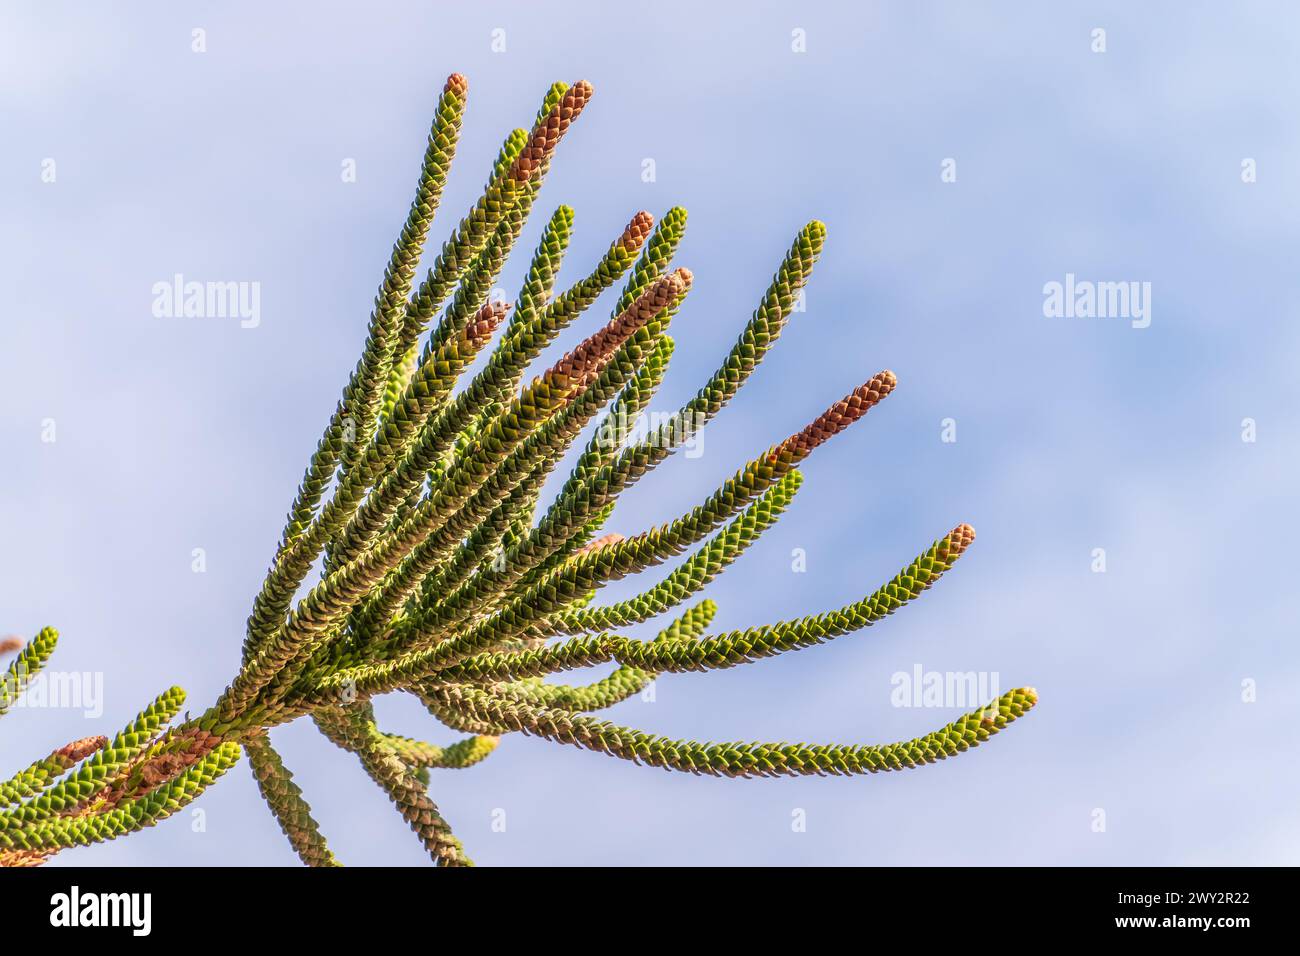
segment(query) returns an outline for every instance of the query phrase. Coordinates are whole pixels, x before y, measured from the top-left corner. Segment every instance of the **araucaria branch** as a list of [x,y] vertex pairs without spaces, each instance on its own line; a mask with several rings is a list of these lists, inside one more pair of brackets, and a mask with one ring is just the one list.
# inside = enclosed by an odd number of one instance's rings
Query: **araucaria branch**
[[[163,693],[114,737],[90,737],[60,747],[0,784],[0,865],[36,865],[62,849],[109,839],[152,825],[189,803],[246,753],[262,794],[303,863],[339,865],[267,731],[306,716],[384,790],[432,857],[440,865],[469,865],[469,858],[429,794],[434,771],[471,768],[492,754],[501,735],[516,732],[667,769],[733,777],[869,773],[922,766],[977,747],[1035,706],[1033,689],[1015,689],[934,732],[905,742],[877,745],[714,743],[666,739],[589,716],[640,692],[661,674],[728,668],[820,643],[868,627],[919,596],[954,565],[975,539],[966,523],[943,534],[878,590],[835,611],[724,633],[707,633],[716,606],[696,595],[781,516],[802,484],[801,465],[817,448],[868,414],[897,387],[892,372],[877,372],[794,434],[755,456],[689,513],[629,537],[601,533],[620,494],[690,441],[734,397],[781,335],[824,244],[825,227],[815,220],[800,229],[756,309],[710,380],[660,428],[638,436],[632,426],[651,403],[675,348],[668,327],[687,301],[694,275],[672,261],[687,224],[684,209],[636,213],[590,272],[565,287],[557,281],[575,219],[566,205],[550,215],[512,306],[490,295],[530,215],[557,149],[593,97],[590,83],[554,84],[530,127],[507,135],[481,196],[459,221],[418,283],[417,270],[455,152],[468,93],[467,79],[454,73],[439,97],[413,201],[375,298],[362,354],[312,456],[247,625],[240,668],[218,700],[202,714],[170,727],[185,697],[177,687]],[[390,692],[414,695],[438,722],[467,737],[437,745],[385,732],[376,725],[371,699]],[[525,384],[529,366],[607,290],[623,282],[609,320]],[[48,660],[58,636],[48,627],[20,648],[0,687],[2,716]],[[666,578],[633,598],[595,605],[600,587],[689,552]],[[543,485],[589,424],[598,424],[555,500],[539,509]],[[678,609],[654,640],[632,640],[616,631]],[[602,679],[567,684],[546,677],[612,662],[618,667]]]

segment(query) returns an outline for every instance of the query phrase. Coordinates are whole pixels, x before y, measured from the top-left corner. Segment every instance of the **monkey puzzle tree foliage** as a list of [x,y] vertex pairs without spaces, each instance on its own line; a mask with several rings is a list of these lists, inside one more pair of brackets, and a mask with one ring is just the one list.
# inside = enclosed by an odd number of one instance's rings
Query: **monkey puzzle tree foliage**
[[[491,755],[501,734],[518,732],[667,769],[734,777],[870,773],[928,764],[978,746],[1035,705],[1033,689],[1015,689],[933,733],[905,742],[871,746],[701,742],[660,737],[589,716],[639,692],[660,674],[726,668],[820,643],[872,624],[918,596],[954,564],[974,539],[965,523],[940,537],[876,592],[836,610],[793,621],[706,634],[716,608],[707,598],[687,607],[652,640],[632,640],[615,632],[685,605],[778,519],[801,485],[800,464],[819,446],[861,418],[896,387],[892,372],[877,373],[791,436],[755,456],[690,512],[631,538],[600,533],[619,495],[687,442],[730,401],[779,337],[822,248],[826,229],[815,220],[800,230],[754,313],[711,379],[660,428],[640,435],[633,428],[663,379],[674,345],[667,330],[691,289],[692,273],[670,265],[687,223],[685,211],[674,207],[659,222],[639,211],[588,274],[558,292],[556,277],[570,239],[574,211],[561,205],[548,220],[513,306],[492,299],[492,290],[533,206],[558,144],[593,95],[590,83],[552,86],[530,130],[507,136],[485,188],[417,284],[417,268],[458,141],[468,83],[456,73],[440,95],[414,199],[375,299],[363,352],[307,468],[270,568],[248,621],[241,668],[211,709],[170,728],[184,692],[168,689],[114,738],[92,737],[63,746],[0,785],[0,864],[36,865],[63,848],[109,839],[156,823],[193,800],[246,752],[260,790],[299,857],[312,866],[338,865],[266,731],[308,716],[328,739],[356,756],[440,865],[467,865],[469,860],[428,793],[431,770],[467,768]],[[441,747],[383,731],[375,722],[371,698],[394,691],[415,695],[438,722],[469,736]],[[607,290],[623,281],[609,321],[525,384],[529,365]],[[0,688],[2,714],[48,659],[58,635],[47,628],[21,649]],[[601,606],[592,602],[602,585],[686,554],[691,554],[657,584],[634,597]],[[592,421],[598,425],[554,501],[540,508],[543,485]],[[616,670],[588,683],[556,683],[553,674],[612,662]],[[471,376],[469,367],[495,337],[494,348]]]

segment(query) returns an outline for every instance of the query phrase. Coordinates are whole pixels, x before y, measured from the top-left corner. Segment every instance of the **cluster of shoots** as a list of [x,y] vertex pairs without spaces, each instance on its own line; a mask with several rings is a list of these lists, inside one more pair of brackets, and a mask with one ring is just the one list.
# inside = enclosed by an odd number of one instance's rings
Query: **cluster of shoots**
[[[641,534],[602,533],[619,496],[692,439],[736,394],[783,332],[824,243],[825,228],[816,220],[800,229],[757,307],[711,378],[659,429],[639,437],[622,433],[648,409],[675,349],[668,327],[686,303],[694,276],[673,261],[687,222],[685,210],[635,214],[585,276],[558,282],[575,215],[562,205],[548,217],[514,302],[495,301],[491,294],[534,205],[557,148],[593,97],[590,83],[554,84],[531,126],[507,136],[482,193],[417,282],[417,271],[458,140],[469,84],[458,74],[448,78],[437,105],[415,195],[379,287],[361,357],[312,456],[248,623],[238,673],[210,709],[172,725],[184,698],[178,687],[164,692],[117,735],[70,742],[0,785],[0,864],[37,864],[62,849],[124,835],[174,814],[246,754],[259,787],[298,856],[310,865],[339,865],[267,731],[309,717],[331,742],[354,754],[439,865],[468,865],[467,855],[430,795],[431,771],[469,768],[492,754],[502,734],[517,732],[669,770],[734,777],[871,773],[926,765],[980,745],[1034,706],[1033,689],[1015,689],[929,735],[876,746],[699,742],[652,735],[590,715],[641,692],[661,674],[732,668],[864,629],[918,596],[956,563],[975,538],[968,524],[944,533],[882,587],[845,607],[787,622],[710,634],[715,605],[699,593],[782,515],[801,486],[800,466],[817,448],[865,416],[895,389],[895,375],[882,370],[832,404],[806,427],[754,456],[692,510]],[[459,739],[437,746],[378,727],[371,700],[388,693],[410,694]],[[20,649],[0,689],[1,714],[46,662],[58,636],[48,628]],[[557,337],[617,286],[608,322],[531,377],[532,366]],[[690,553],[661,580],[633,598],[597,604],[603,585]],[[653,640],[629,639],[618,631],[670,614]],[[573,469],[552,501],[542,501],[543,486],[563,459]],[[612,664],[599,680],[563,674]],[[597,437],[578,443],[593,422]]]

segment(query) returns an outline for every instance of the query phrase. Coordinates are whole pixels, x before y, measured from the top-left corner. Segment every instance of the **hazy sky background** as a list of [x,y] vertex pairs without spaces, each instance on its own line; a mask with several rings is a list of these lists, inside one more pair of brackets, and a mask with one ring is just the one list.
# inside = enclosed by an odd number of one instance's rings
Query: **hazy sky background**
[[[476,770],[435,772],[433,796],[479,864],[1295,864],[1300,858],[1297,615],[1291,543],[1298,485],[1300,19],[1290,4],[661,4],[461,4],[7,4],[0,16],[2,323],[0,327],[0,630],[28,636],[47,623],[63,632],[53,668],[103,673],[104,714],[18,709],[0,727],[0,769],[9,773],[74,736],[114,731],[161,689],[179,682],[200,712],[235,672],[244,623],[303,468],[361,347],[369,306],[411,194],[435,99],[452,69],[470,77],[470,110],[434,243],[474,200],[505,132],[529,122],[551,80],[591,79],[597,96],[564,143],[519,250],[530,250],[557,203],[576,207],[576,234],[560,281],[581,277],[635,210],[687,206],[691,224],[678,260],[695,271],[696,286],[674,328],[678,352],[654,409],[672,410],[707,378],[745,323],[799,226],[825,220],[830,239],[799,314],[769,359],[707,431],[702,458],[676,457],[625,497],[609,528],[633,532],[688,510],[741,464],[883,367],[899,374],[898,392],[807,464],[805,486],[783,521],[710,588],[723,630],[835,608],[873,590],[954,524],[969,520],[980,539],[939,587],[879,626],[816,648],[720,673],[661,678],[655,702],[625,701],[609,718],[654,732],[711,739],[883,742],[925,734],[964,710],[891,707],[891,674],[912,669],[996,672],[1002,688],[1036,685],[1040,707],[980,750],[923,770],[863,778],[729,781],[672,774],[513,734]],[[188,811],[149,832],[57,858],[83,864],[292,864],[295,860],[242,764],[200,800],[206,830],[195,833]],[[272,735],[340,857],[349,864],[423,864],[428,857],[355,762],[302,721]],[[1043,285],[1066,277],[1152,283],[1151,323],[1043,316]],[[151,287],[172,277],[260,282],[261,320],[154,318]],[[384,727],[444,744],[456,738],[410,700],[387,698],[379,703]],[[608,315],[610,295],[561,341],[569,345]],[[513,296],[528,256],[517,254],[502,284]],[[806,550],[808,572],[791,573],[792,549]],[[956,420],[957,442],[941,442],[942,419]],[[341,182],[344,159],[356,159],[358,182]],[[957,182],[940,181],[944,159],[956,159]],[[191,51],[193,28],[206,30],[206,53]],[[202,547],[207,573],[191,572],[192,549]],[[505,29],[506,53],[491,52],[493,29]],[[657,182],[642,182],[643,159],[655,159]]]

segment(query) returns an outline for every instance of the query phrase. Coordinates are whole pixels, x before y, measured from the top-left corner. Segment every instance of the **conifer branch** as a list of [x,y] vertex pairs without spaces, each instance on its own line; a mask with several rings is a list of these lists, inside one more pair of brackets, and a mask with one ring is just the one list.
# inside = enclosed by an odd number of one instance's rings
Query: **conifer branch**
[[464,685],[446,685],[432,695],[444,705],[475,720],[650,766],[716,776],[741,777],[860,774],[913,768],[951,757],[980,745],[1030,710],[1038,700],[1033,688],[1016,689],[930,734],[904,742],[884,745],[817,745],[774,743],[705,743],[659,737],[559,709],[536,706],[505,695]]
[[384,734],[385,740],[398,754],[409,767],[428,769],[466,769],[483,761],[497,748],[500,737],[488,735],[477,735],[465,738],[446,747],[442,747],[394,734]]
[[[880,371],[795,432],[749,460],[694,508],[636,535],[603,531],[622,495],[691,440],[734,399],[790,321],[825,242],[825,227],[816,220],[800,228],[754,312],[710,379],[661,426],[640,432],[676,346],[668,327],[685,307],[694,274],[673,262],[686,230],[686,210],[672,207],[660,220],[637,211],[587,274],[566,285],[558,280],[574,226],[574,210],[561,204],[542,227],[513,306],[489,299],[523,233],[561,139],[592,98],[588,82],[551,85],[530,127],[507,134],[480,194],[416,283],[417,270],[460,134],[468,84],[453,73],[439,97],[414,199],[381,280],[359,360],[308,466],[245,630],[241,665],[211,708],[172,725],[185,694],[171,687],[112,738],[94,735],[44,753],[0,783],[0,865],[37,866],[59,850],[136,832],[184,808],[246,752],[259,790],[301,861],[314,867],[339,865],[267,731],[303,717],[358,760],[439,865],[471,864],[428,791],[434,770],[473,768],[496,749],[501,736],[514,731],[671,770],[732,777],[865,774],[931,764],[982,744],[1036,705],[1033,689],[1017,689],[933,732],[905,742],[870,746],[705,742],[664,738],[588,716],[643,692],[663,675],[726,668],[813,646],[872,625],[921,595],[953,566],[975,539],[973,529],[961,523],[873,593],[830,612],[714,634],[705,633],[718,608],[700,593],[789,509],[810,454],[878,406],[898,385],[892,372]],[[445,747],[379,729],[371,699],[398,692],[416,696],[436,721],[467,736]],[[0,639],[0,653],[19,652],[0,683],[0,715],[15,705],[54,649],[58,634],[47,627],[29,643]],[[531,365],[619,282],[609,319],[529,379]],[[603,586],[684,556],[658,583],[612,603],[595,603]],[[650,641],[615,633],[694,601]],[[575,460],[554,498],[541,507],[541,494],[571,450]],[[606,676],[575,673],[613,663]],[[595,424],[595,435],[574,449],[585,428]]]
[[292,847],[304,864],[313,867],[333,867],[342,865],[330,850],[299,788],[277,752],[272,746],[267,735],[260,733],[247,735],[244,744],[258,788]]
[[58,640],[58,633],[55,629],[47,627],[42,629],[31,641],[21,647],[17,656],[0,679],[0,717],[9,710],[40,671],[56,647]]
[[345,423],[357,393],[372,388],[366,381],[382,365],[389,350],[387,343],[394,300],[400,298],[404,309],[406,295],[455,150],[468,89],[467,81],[459,74],[452,74],[448,79],[440,99],[421,172],[417,194],[390,262],[377,300],[379,305],[372,317],[368,341],[361,361],[345,389],[343,397],[312,460],[297,497],[290,510],[290,519],[282,538],[282,548],[306,526],[318,501],[343,454]]
[[324,711],[316,716],[316,722],[326,736],[338,745],[355,753],[367,773],[384,790],[438,866],[472,866],[461,845],[413,772],[411,767],[403,761],[396,747],[375,727],[369,714],[339,711]]

